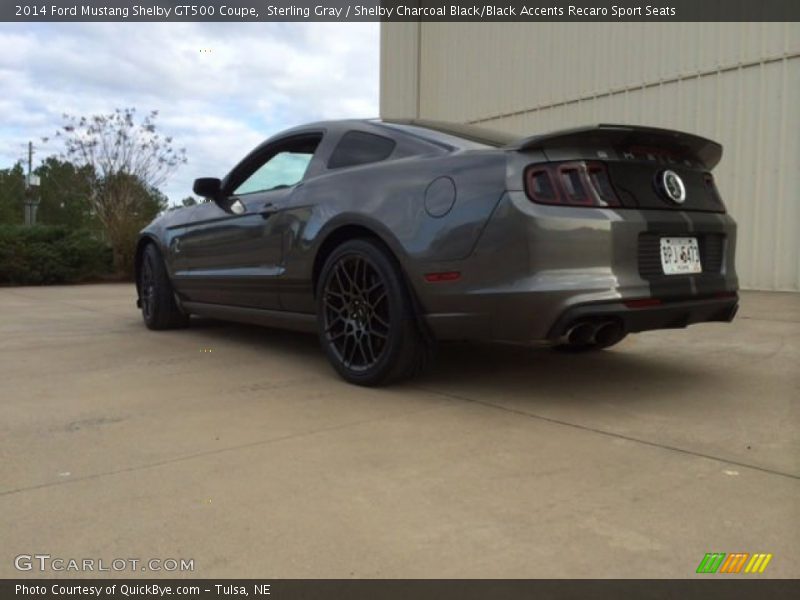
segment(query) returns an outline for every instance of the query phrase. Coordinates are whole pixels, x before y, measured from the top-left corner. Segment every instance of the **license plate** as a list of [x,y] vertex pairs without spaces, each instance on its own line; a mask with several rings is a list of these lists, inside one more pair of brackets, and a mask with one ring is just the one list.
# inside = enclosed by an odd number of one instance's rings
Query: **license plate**
[[661,261],[664,274],[669,275],[701,273],[702,269],[699,253],[699,247],[697,238],[671,237],[660,238],[660,247]]

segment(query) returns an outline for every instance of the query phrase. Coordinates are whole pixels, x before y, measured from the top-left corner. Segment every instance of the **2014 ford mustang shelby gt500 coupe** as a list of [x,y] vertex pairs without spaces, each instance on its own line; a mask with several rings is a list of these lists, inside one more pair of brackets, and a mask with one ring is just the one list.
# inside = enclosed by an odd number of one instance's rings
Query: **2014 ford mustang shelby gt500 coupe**
[[371,386],[407,377],[421,370],[436,340],[544,341],[560,348],[582,350],[608,348],[630,333],[734,318],[738,304],[734,254],[736,226],[726,211],[711,174],[723,151],[719,144],[691,134],[638,126],[602,125],[528,137],[515,136],[476,127],[429,121],[349,120],[316,123],[282,132],[257,147],[222,179],[196,179],[193,190],[208,202],[162,214],[140,233],[135,261],[138,302],[146,325],[153,330],[185,326],[193,315],[318,332],[324,351],[339,374],[350,382]]

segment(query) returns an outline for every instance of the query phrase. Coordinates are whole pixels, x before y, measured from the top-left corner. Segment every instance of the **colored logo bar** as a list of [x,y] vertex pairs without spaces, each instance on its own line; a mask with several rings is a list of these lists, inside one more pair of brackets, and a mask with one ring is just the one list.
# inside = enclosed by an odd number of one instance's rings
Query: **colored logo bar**
[[738,574],[742,572],[754,574],[757,573],[763,573],[774,555],[767,553],[758,553],[754,554],[744,553],[706,553],[697,568],[696,572],[702,574],[713,574],[717,573]]

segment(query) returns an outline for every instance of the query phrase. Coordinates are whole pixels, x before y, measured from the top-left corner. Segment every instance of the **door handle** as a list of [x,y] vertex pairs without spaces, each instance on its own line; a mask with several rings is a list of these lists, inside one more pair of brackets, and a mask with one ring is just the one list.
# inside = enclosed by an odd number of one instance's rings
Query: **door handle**
[[266,202],[258,213],[265,219],[278,211],[272,202]]

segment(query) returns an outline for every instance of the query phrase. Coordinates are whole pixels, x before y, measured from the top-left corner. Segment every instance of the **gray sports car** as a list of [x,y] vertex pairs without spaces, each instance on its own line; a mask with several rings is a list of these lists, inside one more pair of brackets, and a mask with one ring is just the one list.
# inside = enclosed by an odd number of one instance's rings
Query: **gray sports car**
[[732,321],[738,306],[734,253],[736,225],[727,213],[710,173],[723,154],[719,144],[691,134],[637,126],[603,125],[523,138],[471,126],[425,121],[351,120],[314,123],[277,134],[253,150],[224,179],[197,179],[193,190],[208,202],[163,214],[141,232],[136,254],[138,305],[149,329],[187,326],[190,314],[316,332],[335,370],[348,382],[377,385],[414,375],[426,364],[436,340],[476,340],[527,343],[542,340],[566,351],[609,348],[631,333],[711,321]]

